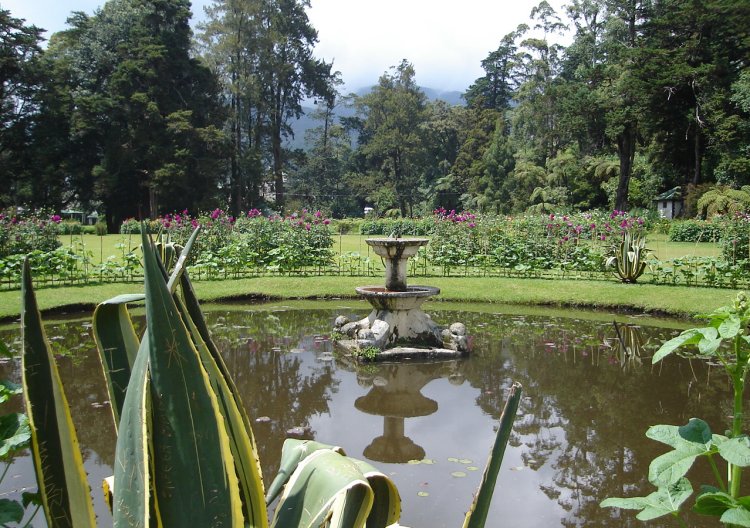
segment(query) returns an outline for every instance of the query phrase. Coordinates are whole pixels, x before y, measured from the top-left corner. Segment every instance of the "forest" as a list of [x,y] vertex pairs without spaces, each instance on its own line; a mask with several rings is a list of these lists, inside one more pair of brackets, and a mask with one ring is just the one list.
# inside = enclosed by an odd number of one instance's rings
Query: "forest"
[[[215,0],[207,9],[205,21],[192,30],[190,0],[110,0],[92,14],[71,12],[67,28],[44,41],[42,30],[0,8],[0,207],[97,210],[113,231],[127,218],[145,219],[184,210],[203,211],[222,206],[236,216],[252,208],[268,211],[321,210],[333,217],[361,216],[365,206],[384,216],[420,216],[439,208],[503,214],[531,211],[580,211],[609,207],[620,211],[652,207],[654,196],[679,185],[686,200],[686,215],[695,216],[698,198],[709,191],[719,199],[738,196],[750,205],[750,3],[745,0],[573,0],[558,13],[544,0],[531,10],[528,20],[503,37],[480,64],[484,73],[469,86],[459,106],[428,98],[415,81],[416,67],[406,58],[382,74],[372,89],[359,95],[342,93],[341,72],[314,54],[318,35],[307,16],[310,0]],[[305,133],[305,149],[292,149],[288,140],[306,106],[317,125]]]

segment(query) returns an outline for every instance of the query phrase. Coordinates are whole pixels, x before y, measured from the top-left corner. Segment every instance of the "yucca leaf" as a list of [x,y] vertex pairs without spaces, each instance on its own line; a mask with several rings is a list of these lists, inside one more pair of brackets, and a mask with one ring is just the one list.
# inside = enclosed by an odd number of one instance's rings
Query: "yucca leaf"
[[[239,483],[244,512],[250,526],[264,528],[268,523],[267,511],[264,499],[264,490],[260,464],[249,421],[230,377],[224,374],[226,367],[218,351],[212,342],[190,284],[189,278],[186,273],[181,279],[184,300],[176,299],[178,307],[190,332],[217,399],[229,438],[229,443]],[[197,310],[189,310],[188,303]]]
[[364,528],[373,502],[373,493],[367,481],[354,463],[348,458],[328,449],[321,449],[302,460],[288,482],[277,507],[272,527],[285,528],[293,527],[302,528],[318,528],[327,520],[326,526],[333,528]]
[[[151,243],[144,233],[143,244],[147,322],[151,403],[154,485],[161,521],[166,526],[241,526],[243,522],[237,481],[227,433],[217,400],[196,349],[169,290]],[[119,485],[116,478],[115,492],[117,497]]]
[[55,361],[48,344],[33,289],[28,258],[24,262],[22,276],[22,329],[23,339],[22,374],[27,413],[31,427],[33,460],[44,511],[50,528],[67,527],[83,528],[95,526],[95,518],[85,471],[69,409]]
[[138,352],[140,341],[135,331],[126,304],[143,300],[145,296],[141,294],[121,295],[100,303],[95,310],[93,316],[93,332],[108,389],[115,428],[117,430],[132,367]]
[[484,471],[483,477],[470,509],[466,515],[463,528],[483,528],[485,525],[498,474],[516,415],[522,393],[522,386],[515,381],[509,391],[508,397],[500,418],[500,424],[490,456]]
[[274,501],[299,465],[303,460],[319,450],[328,450],[333,451],[341,455],[345,455],[343,449],[337,446],[332,446],[314,441],[310,440],[303,440],[288,438],[283,443],[279,471],[274,480],[269,487],[266,497],[266,505]]
[[200,229],[200,225],[194,229],[194,230],[185,245],[181,250],[167,285],[170,292],[174,292],[176,286],[180,281],[183,274],[186,270],[186,263]]

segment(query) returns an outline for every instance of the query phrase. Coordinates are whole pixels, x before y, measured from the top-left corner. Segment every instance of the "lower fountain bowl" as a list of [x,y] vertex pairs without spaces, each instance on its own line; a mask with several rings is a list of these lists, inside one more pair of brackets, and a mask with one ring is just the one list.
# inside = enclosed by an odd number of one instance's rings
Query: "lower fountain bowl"
[[440,293],[440,289],[436,287],[414,285],[416,286],[407,286],[406,291],[392,291],[380,286],[368,286],[358,287],[355,289],[358,294],[365,299],[377,310],[385,310],[396,311],[417,309],[427,299]]

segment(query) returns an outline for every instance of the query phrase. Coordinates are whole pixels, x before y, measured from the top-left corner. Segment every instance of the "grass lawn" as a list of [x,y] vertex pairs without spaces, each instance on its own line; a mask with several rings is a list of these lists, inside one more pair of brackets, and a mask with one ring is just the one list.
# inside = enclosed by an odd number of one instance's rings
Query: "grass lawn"
[[[424,281],[441,288],[440,301],[473,301],[497,303],[621,309],[688,317],[700,312],[709,311],[729,303],[736,295],[736,290],[643,284],[629,285],[614,281],[554,280],[537,279],[432,277]],[[204,281],[195,283],[196,291],[202,302],[249,298],[287,299],[310,298],[355,298],[354,287],[367,284],[382,284],[382,279],[377,277],[312,277],[266,277],[212,282]],[[122,293],[136,293],[142,291],[142,285],[117,283],[101,285],[38,289],[37,296],[41,310],[46,310],[68,306],[69,311],[92,308],[99,302]],[[1,291],[0,296],[0,319],[8,320],[18,316],[20,309],[20,291]]]
[[[685,316],[708,311],[731,302],[736,294],[735,290],[642,284],[634,285],[621,284],[614,279],[607,281],[559,280],[500,278],[481,278],[431,277],[427,279],[415,279],[414,283],[421,282],[440,287],[442,292],[438,299],[445,301],[473,301],[529,305],[576,306],[611,308]],[[354,288],[362,284],[381,284],[382,277],[266,277],[212,282],[204,281],[195,283],[198,296],[205,301],[245,298],[295,299],[300,298],[355,298]],[[58,309],[91,309],[99,302],[119,294],[142,291],[142,284],[113,283],[87,286],[73,286],[42,288],[36,292],[42,310]],[[703,243],[669,243],[664,235],[651,235],[649,239],[649,246],[661,260],[688,255],[719,255],[717,244]],[[108,235],[101,237],[94,235],[78,235],[72,241],[81,240],[93,252],[95,261],[122,252],[115,246],[122,243],[127,248],[137,246],[138,235]],[[334,235],[334,249],[337,253],[358,252],[362,255],[373,255],[366,244],[364,235]],[[20,311],[20,291],[0,291],[0,319],[8,320],[17,317]],[[70,244],[70,237],[62,237],[63,243]]]

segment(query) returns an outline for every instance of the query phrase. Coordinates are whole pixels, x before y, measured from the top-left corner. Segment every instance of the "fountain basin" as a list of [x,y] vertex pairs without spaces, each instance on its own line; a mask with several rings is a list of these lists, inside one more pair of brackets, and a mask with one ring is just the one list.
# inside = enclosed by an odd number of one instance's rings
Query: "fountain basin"
[[409,310],[419,308],[427,299],[440,293],[440,289],[436,287],[424,286],[406,286],[406,291],[393,291],[381,286],[366,286],[354,288],[361,297],[365,299],[377,310]]

